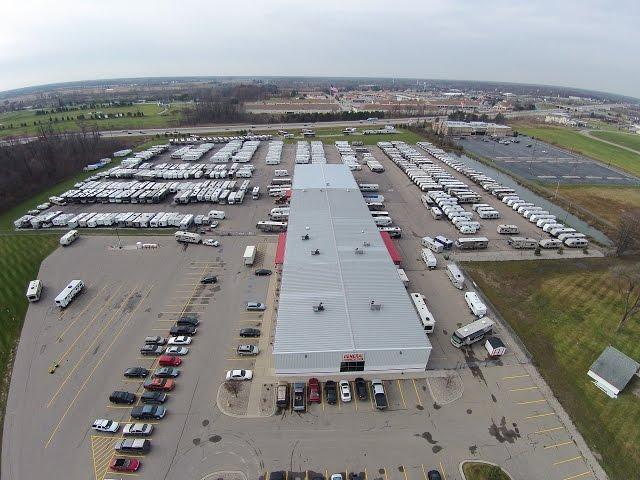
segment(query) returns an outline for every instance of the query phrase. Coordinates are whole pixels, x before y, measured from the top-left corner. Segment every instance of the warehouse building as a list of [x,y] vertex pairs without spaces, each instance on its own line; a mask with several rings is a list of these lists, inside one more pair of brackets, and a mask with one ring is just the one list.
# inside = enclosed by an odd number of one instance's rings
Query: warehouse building
[[424,371],[432,348],[387,249],[348,167],[342,164],[302,164],[296,166],[283,262],[276,330],[273,352],[276,374],[290,375],[347,372],[377,372]]

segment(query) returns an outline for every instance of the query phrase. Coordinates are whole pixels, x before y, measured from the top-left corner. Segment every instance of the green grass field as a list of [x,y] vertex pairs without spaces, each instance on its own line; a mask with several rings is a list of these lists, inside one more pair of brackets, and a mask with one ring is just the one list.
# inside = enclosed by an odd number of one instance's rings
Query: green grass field
[[557,127],[546,127],[522,125],[514,124],[513,128],[518,131],[563,148],[584,155],[627,171],[635,175],[640,175],[640,155],[628,151],[587,137],[574,130]]
[[[357,141],[361,141],[366,145],[374,145],[380,141],[403,141],[407,143],[415,143],[424,139],[415,133],[401,129],[396,130],[400,133],[392,134],[385,134],[365,135],[361,134],[362,130],[371,128],[372,127],[358,128],[358,134],[352,135],[345,135],[342,128],[336,129],[313,129],[316,133],[315,139],[320,140],[326,143],[332,144],[336,141],[346,141],[350,142]],[[295,143],[300,140],[314,140],[314,138],[305,139],[302,135],[302,130],[286,130],[290,133],[293,133],[296,137],[284,140],[287,143]]]
[[474,462],[468,462],[463,465],[463,471],[467,480],[509,480],[509,476],[507,476],[501,468],[486,464]]
[[595,137],[627,147],[636,150],[640,152],[640,135],[638,134],[627,133],[611,131],[600,131],[596,130],[588,132]]
[[561,185],[558,190],[559,194],[574,204],[586,209],[593,213],[594,215],[607,221],[613,225],[617,225],[621,214],[629,209],[640,208],[640,187],[597,186],[595,185]]
[[[172,104],[166,112],[164,108],[154,103],[143,103],[130,106],[97,108],[92,110],[75,110],[44,115],[36,115],[35,110],[25,110],[0,114],[0,124],[5,128],[0,128],[0,137],[23,135],[37,135],[42,127],[51,127],[60,131],[78,131],[82,125],[89,127],[95,127],[100,130],[157,128],[168,127],[177,125],[180,118],[181,105]],[[118,113],[124,113],[124,117],[93,120],[87,118],[91,111],[112,115]],[[127,112],[134,114],[139,111],[145,114],[141,117],[126,116]],[[49,122],[49,117],[57,117],[59,122]],[[85,115],[86,120],[78,120],[77,115]],[[67,116],[71,117],[71,120],[66,120]],[[26,127],[19,125],[27,123]],[[40,121],[39,125],[33,124]]]
[[15,234],[11,235],[0,235],[0,379],[1,383],[0,392],[0,438],[2,434],[2,425],[11,370],[13,362],[13,351],[18,341],[28,304],[25,295],[28,282],[36,278],[41,263],[58,245],[58,235],[28,235]]
[[601,464],[612,480],[625,480],[637,477],[640,458],[640,400],[629,388],[617,399],[611,399],[593,385],[587,375],[588,368],[607,345],[612,345],[636,360],[640,360],[640,323],[638,318],[630,320],[620,333],[614,333],[622,312],[622,296],[621,287],[612,274],[611,268],[623,262],[639,262],[638,258],[621,260],[605,258],[575,260],[500,262],[480,262],[463,264],[467,271],[517,333],[533,356],[536,364],[558,399],[569,414],[590,447],[601,460]]

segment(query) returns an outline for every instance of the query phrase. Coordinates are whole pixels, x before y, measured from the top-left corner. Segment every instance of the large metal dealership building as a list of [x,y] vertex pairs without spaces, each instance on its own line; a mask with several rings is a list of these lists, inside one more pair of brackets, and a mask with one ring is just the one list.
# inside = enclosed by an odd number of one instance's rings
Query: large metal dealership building
[[273,353],[276,373],[286,375],[346,372],[377,372],[424,371],[432,348],[407,293],[350,170],[343,164],[302,164],[296,166],[293,185]]

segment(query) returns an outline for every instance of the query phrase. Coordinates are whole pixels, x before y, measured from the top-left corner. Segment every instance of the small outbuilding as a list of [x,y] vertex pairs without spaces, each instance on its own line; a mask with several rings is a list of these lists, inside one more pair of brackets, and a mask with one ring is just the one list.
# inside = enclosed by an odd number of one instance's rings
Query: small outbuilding
[[612,398],[617,398],[618,394],[625,388],[633,376],[637,374],[640,368],[640,364],[612,346],[608,346],[592,365],[588,372],[588,376],[592,378],[595,385],[605,393]]
[[485,343],[485,347],[491,357],[503,356],[506,352],[506,347],[499,337],[492,336],[487,339]]

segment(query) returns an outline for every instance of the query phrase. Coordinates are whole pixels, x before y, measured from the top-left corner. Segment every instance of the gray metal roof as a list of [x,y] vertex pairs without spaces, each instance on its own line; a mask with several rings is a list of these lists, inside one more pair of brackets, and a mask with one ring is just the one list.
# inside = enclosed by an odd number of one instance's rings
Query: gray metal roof
[[[278,311],[274,353],[326,351],[352,351],[378,349],[419,348],[430,349],[431,345],[419,323],[416,312],[391,260],[382,239],[350,171],[346,165],[304,164],[296,166],[290,212]],[[324,312],[313,312],[313,306],[323,302]],[[370,310],[371,300],[381,304],[380,310]],[[319,248],[320,255],[311,255],[311,251]],[[356,247],[363,250],[364,254],[355,254]],[[309,240],[300,239],[305,234],[309,235]],[[325,188],[328,178],[331,188]]]
[[640,364],[612,346],[608,346],[590,368],[590,371],[594,373],[601,378],[621,391],[627,384],[640,367]]

